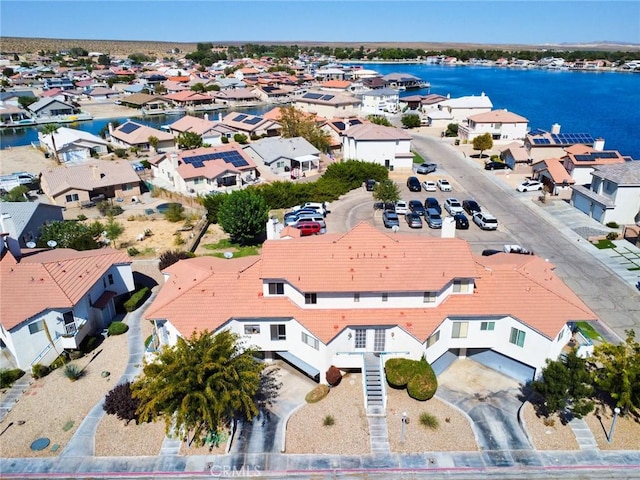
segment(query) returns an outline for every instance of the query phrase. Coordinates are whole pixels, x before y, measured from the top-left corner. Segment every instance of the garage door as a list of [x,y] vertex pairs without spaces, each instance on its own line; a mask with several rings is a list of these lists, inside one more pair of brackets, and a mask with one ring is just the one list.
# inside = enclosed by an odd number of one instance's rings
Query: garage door
[[467,349],[467,357],[483,365],[498,371],[503,374],[516,379],[522,383],[527,383],[533,379],[535,372],[534,368],[511,358],[489,349]]
[[438,358],[438,359],[431,363],[431,367],[432,367],[436,375],[439,375],[445,371],[458,357],[458,349],[451,349],[446,352]]

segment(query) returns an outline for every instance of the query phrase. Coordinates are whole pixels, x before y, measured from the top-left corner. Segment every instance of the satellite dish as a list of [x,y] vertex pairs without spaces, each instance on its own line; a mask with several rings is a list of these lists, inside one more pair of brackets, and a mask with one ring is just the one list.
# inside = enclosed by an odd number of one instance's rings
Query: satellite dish
[[223,253],[224,258],[225,258],[229,259],[233,257],[233,252],[227,251]]
[[47,242],[47,246],[51,248],[55,248],[57,246],[57,242],[54,240],[50,240]]
[[32,241],[28,242],[26,244],[27,249],[28,248],[34,248],[36,247],[36,243]]

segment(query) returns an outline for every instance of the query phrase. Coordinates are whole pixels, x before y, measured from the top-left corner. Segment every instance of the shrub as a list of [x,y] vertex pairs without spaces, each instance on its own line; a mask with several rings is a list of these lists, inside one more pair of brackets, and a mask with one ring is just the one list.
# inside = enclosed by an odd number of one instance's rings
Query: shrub
[[181,204],[177,203],[171,203],[167,209],[164,213],[164,216],[167,221],[174,223],[184,220],[185,216],[184,212],[184,208]]
[[180,260],[188,258],[192,258],[195,256],[192,252],[188,252],[176,250],[169,250],[164,252],[160,255],[159,268],[161,271],[165,269],[174,264]]
[[40,364],[34,364],[32,367],[32,376],[37,379],[41,378],[45,376],[50,372],[50,368],[47,366]]
[[129,247],[127,250],[127,253],[131,256],[136,256],[140,254],[140,252],[137,248],[133,247]]
[[5,388],[9,387],[17,380],[23,376],[25,372],[19,369],[4,369],[0,371],[0,388]]
[[394,388],[402,388],[406,387],[410,397],[420,401],[424,401],[432,398],[437,389],[437,378],[432,368],[424,358],[420,361],[396,358],[390,359],[385,363],[385,370],[387,382]]
[[548,417],[547,417],[543,419],[543,424],[548,427],[551,427],[555,426],[555,419]]
[[79,214],[77,217],[78,222],[79,221],[83,221],[87,220],[87,216],[83,214]]
[[326,373],[326,380],[330,387],[331,386],[337,386],[340,382],[342,378],[342,374],[340,370],[336,367],[332,365],[333,366],[330,366]]
[[385,368],[386,378],[389,385],[395,388],[405,388],[413,374],[413,361],[411,360],[399,358],[391,358],[385,364]]
[[614,221],[606,223],[608,224],[605,225],[610,228],[619,228],[619,224],[616,222]]
[[66,364],[64,367],[62,372],[65,377],[72,381],[75,381],[80,378],[84,375],[84,371],[77,365],[73,364]]
[[129,327],[125,323],[117,321],[114,321],[109,325],[108,330],[108,335],[111,336],[119,335],[123,334],[127,331]]
[[327,396],[330,390],[328,386],[323,384],[320,384],[308,393],[305,397],[305,401],[308,403],[315,403],[321,400]]
[[125,303],[124,301],[124,307],[127,312],[131,312],[135,310],[149,297],[150,291],[148,287],[143,287],[143,288],[134,293]]
[[139,406],[139,400],[132,396],[131,382],[127,381],[114,387],[106,396],[103,408],[106,413],[110,415],[116,415],[120,420],[125,420],[127,425],[132,419],[138,424],[138,417],[136,413]]
[[335,423],[335,419],[332,415],[328,414],[323,419],[323,425],[326,426],[333,426]]
[[222,136],[221,139],[222,144],[227,144],[229,143],[229,139],[225,136]]
[[115,154],[118,158],[126,158],[128,155],[126,149],[121,148],[117,148],[113,150]]
[[606,239],[609,240],[616,240],[618,237],[618,233],[616,232],[611,232],[607,234]]
[[64,352],[54,360],[49,366],[51,370],[54,370],[60,368],[64,366],[68,360],[66,352]]
[[437,418],[433,415],[432,415],[427,412],[422,412],[419,417],[419,423],[426,428],[434,430],[438,428],[439,422]]
[[174,239],[174,240],[173,244],[176,246],[181,246],[185,244],[185,241],[181,234],[177,234]]
[[123,208],[118,205],[114,205],[109,201],[105,200],[97,203],[96,206],[101,215],[106,216],[115,216],[119,215],[123,213]]
[[91,335],[85,338],[81,343],[79,347],[82,352],[86,354],[94,350],[101,342],[103,338],[102,336]]

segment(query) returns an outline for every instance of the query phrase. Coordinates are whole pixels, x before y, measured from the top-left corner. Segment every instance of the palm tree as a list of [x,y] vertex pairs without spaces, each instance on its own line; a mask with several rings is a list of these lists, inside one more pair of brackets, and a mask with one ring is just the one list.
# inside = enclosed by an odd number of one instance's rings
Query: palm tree
[[54,136],[58,131],[59,125],[54,123],[50,124],[46,124],[41,131],[43,135],[48,136],[46,135],[51,135],[51,140],[54,153],[54,157],[57,163],[60,164],[60,162],[58,154]]

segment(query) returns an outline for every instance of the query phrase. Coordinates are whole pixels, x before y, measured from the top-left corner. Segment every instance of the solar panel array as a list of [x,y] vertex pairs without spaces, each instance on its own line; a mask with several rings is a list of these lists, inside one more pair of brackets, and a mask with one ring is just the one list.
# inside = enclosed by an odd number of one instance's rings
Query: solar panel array
[[533,142],[535,145],[548,145],[552,142],[549,139],[545,138],[535,138],[534,137]]
[[240,167],[249,165],[243,156],[238,151],[229,151],[225,152],[220,152],[198,155],[190,157],[184,157],[183,160],[186,164],[190,164],[195,168],[204,168],[204,161],[215,160],[222,160],[236,167]]
[[315,100],[328,101],[332,100],[335,96],[336,95],[330,95],[315,93],[308,93],[302,96],[302,98]]
[[565,134],[551,134],[552,138],[556,144],[566,145],[573,144],[581,143],[586,144],[592,144],[594,141],[593,137],[589,134],[583,133],[567,133]]
[[243,123],[249,124],[251,125],[255,125],[261,122],[263,118],[259,117],[252,117],[254,118],[249,118],[244,120]]
[[618,154],[615,152],[593,152],[595,153],[577,155],[576,154],[574,158],[578,161],[595,161],[599,159],[609,159],[618,158]]
[[246,119],[248,115],[244,114],[239,114],[232,120],[234,121],[238,121],[238,122],[242,121]]
[[130,122],[128,122],[119,128],[119,131],[125,134],[129,134],[141,127],[140,126],[140,125]]

